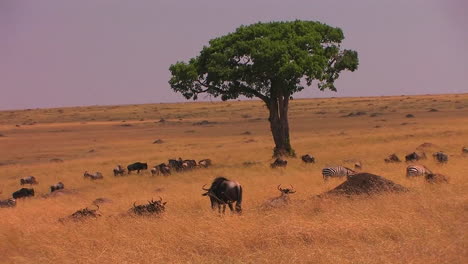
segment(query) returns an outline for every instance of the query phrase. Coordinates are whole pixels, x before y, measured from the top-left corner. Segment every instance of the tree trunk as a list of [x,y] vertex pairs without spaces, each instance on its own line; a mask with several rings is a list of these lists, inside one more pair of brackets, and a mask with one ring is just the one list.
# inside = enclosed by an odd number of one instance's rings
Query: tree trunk
[[269,118],[272,134],[275,144],[273,155],[275,157],[286,156],[295,157],[295,153],[291,146],[290,141],[289,133],[288,114],[289,98],[289,94],[284,92],[279,89],[272,89],[271,97],[270,101],[268,105],[270,114]]

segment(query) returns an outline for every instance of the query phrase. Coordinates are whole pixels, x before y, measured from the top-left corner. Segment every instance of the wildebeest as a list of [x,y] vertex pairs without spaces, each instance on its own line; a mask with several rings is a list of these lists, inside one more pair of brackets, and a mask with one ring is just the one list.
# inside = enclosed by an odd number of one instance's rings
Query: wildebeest
[[16,200],[12,198],[10,198],[6,200],[0,200],[0,208],[15,207],[16,205]]
[[445,154],[445,153],[438,151],[440,152],[437,152],[432,155],[435,160],[440,163],[447,163],[448,161],[448,155]]
[[102,173],[98,172],[97,172],[93,174],[91,174],[86,171],[85,170],[83,177],[86,178],[90,178],[88,179],[94,180],[103,179],[103,177]]
[[242,186],[238,182],[229,180],[224,177],[216,177],[212,183],[209,189],[204,188],[205,184],[202,188],[202,190],[207,191],[201,195],[205,196],[209,196],[211,204],[212,209],[215,209],[216,205],[218,208],[218,210],[221,214],[221,205],[223,208],[222,212],[224,213],[226,208],[226,204],[229,205],[230,210],[234,211],[232,203],[236,202],[235,208],[235,212],[240,213],[242,210],[241,206],[242,202]]
[[292,194],[296,192],[293,186],[291,184],[291,188],[284,188],[286,189],[281,188],[281,185],[278,185],[277,189],[280,191],[281,195],[277,197],[272,198],[263,203],[262,207],[266,209],[269,208],[275,208],[283,206],[289,203],[290,199],[288,194]]
[[322,169],[322,172],[323,178],[325,181],[329,179],[327,178],[337,177],[339,178],[347,176],[345,177],[348,177],[356,173],[355,171],[349,168],[341,166],[337,166],[335,167],[327,167]]
[[170,168],[176,170],[177,172],[183,170],[183,161],[179,156],[179,158],[178,160],[174,159],[169,159],[168,162]]
[[390,155],[386,158],[383,160],[387,163],[394,163],[401,162],[401,161],[396,154],[392,154]]
[[211,166],[212,164],[212,163],[211,159],[202,159],[204,160],[200,160],[198,163],[199,166],[205,168],[207,168]]
[[158,165],[153,167],[151,170],[151,174],[153,175],[157,175],[161,174],[163,175],[167,175],[171,174],[170,167],[164,163],[162,163]]
[[33,176],[30,176],[20,179],[20,183],[21,185],[30,184],[38,184],[38,183],[35,177]]
[[132,207],[129,211],[139,215],[157,214],[162,213],[165,211],[165,206],[167,202],[162,202],[162,198],[160,196],[160,200],[156,201],[153,200],[153,199],[146,204],[140,205],[136,205],[136,201],[133,205],[133,209]]
[[284,167],[288,166],[287,165],[287,160],[284,160],[280,158],[277,158],[274,162],[270,164],[271,168]]
[[86,208],[78,210],[71,215],[67,217],[58,219],[61,222],[63,222],[67,220],[78,221],[86,219],[91,217],[96,218],[101,216],[102,215],[98,213],[99,207],[98,203],[94,205],[98,208],[93,210],[91,209]]
[[13,198],[16,199],[25,197],[34,196],[34,189],[32,188],[22,188],[19,190],[14,192],[12,195]]
[[449,181],[448,177],[442,174],[434,173],[430,173],[425,175],[425,180],[429,183],[448,183]]
[[137,171],[137,173],[140,173],[141,170],[146,170],[148,168],[147,163],[136,162],[136,163],[131,164],[127,166],[128,174],[132,173],[130,172],[133,171]]
[[422,165],[408,165],[406,171],[406,176],[408,177],[425,176],[432,173],[426,166]]
[[64,184],[62,182],[58,182],[58,183],[51,186],[50,185],[50,189],[51,193],[58,190],[64,189]]
[[125,172],[125,170],[121,165],[117,165],[117,167],[113,169],[114,176],[121,175],[122,177]]
[[423,152],[420,154],[419,154],[415,152],[414,152],[412,153],[411,153],[405,156],[405,160],[406,162],[413,161],[417,161],[422,159],[426,159],[426,156],[424,152]]
[[192,169],[197,167],[197,164],[195,160],[184,160],[182,163],[182,167],[185,171],[186,170]]
[[315,159],[314,157],[309,155],[310,154],[305,154],[307,155],[303,155],[301,158],[303,162],[308,163],[315,163]]

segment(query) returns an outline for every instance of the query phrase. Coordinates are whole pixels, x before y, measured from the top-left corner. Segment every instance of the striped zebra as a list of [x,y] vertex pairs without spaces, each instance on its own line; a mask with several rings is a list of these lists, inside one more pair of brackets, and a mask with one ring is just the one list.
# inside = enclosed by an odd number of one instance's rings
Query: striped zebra
[[408,177],[425,176],[432,173],[428,168],[423,165],[408,165],[406,171],[406,176]]
[[324,180],[328,180],[328,178],[335,177],[345,177],[352,175],[356,173],[355,171],[350,169],[346,167],[341,166],[337,166],[335,167],[327,167],[322,169],[322,173]]

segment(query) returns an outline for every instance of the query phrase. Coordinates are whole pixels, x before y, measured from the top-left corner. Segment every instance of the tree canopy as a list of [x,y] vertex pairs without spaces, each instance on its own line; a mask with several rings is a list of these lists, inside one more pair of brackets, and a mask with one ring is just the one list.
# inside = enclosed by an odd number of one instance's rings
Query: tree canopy
[[338,78],[341,71],[346,69],[352,71],[356,70],[358,66],[357,51],[339,49],[344,36],[342,30],[319,22],[305,21],[294,21],[292,22],[282,22],[260,23],[240,27],[234,32],[210,41],[209,46],[205,46],[197,57],[190,59],[188,63],[178,62],[170,67],[172,77],[169,82],[173,90],[182,94],[185,98],[197,100],[199,93],[208,93],[216,97],[221,96],[221,100],[235,99],[242,95],[249,98],[257,97],[266,102],[270,96],[272,83],[277,82],[290,95],[304,89],[303,82],[310,86],[314,80],[318,80],[318,89],[323,90],[328,89],[336,91],[334,81]]

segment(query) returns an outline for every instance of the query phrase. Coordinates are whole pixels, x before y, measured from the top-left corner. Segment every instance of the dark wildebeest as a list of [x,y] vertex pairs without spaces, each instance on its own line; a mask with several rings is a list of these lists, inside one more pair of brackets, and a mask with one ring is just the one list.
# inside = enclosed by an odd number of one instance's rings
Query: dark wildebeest
[[0,200],[0,208],[15,207],[16,205],[16,200],[12,198],[10,198],[6,200]]
[[413,161],[417,161],[421,159],[425,159],[426,157],[425,153],[424,152],[420,154],[419,154],[415,152],[414,152],[412,153],[411,153],[405,156],[405,160],[406,162]]
[[307,155],[303,155],[301,158],[303,162],[308,163],[315,163],[315,159],[314,157],[309,155],[310,154],[305,154]]
[[33,176],[30,176],[20,179],[20,183],[21,185],[30,184],[38,184],[38,183],[35,177]]
[[179,159],[177,160],[173,159],[169,159],[168,162],[169,166],[171,169],[175,169],[177,172],[182,170],[183,168],[183,164],[182,166],[183,161],[179,156]]
[[195,160],[184,160],[182,163],[182,167],[184,170],[188,170],[193,169],[197,167],[197,164]]
[[394,163],[401,162],[401,161],[397,155],[396,154],[392,154],[390,155],[386,158],[383,160],[387,163]]
[[280,158],[277,158],[270,166],[272,167],[270,168],[282,167],[286,167],[287,165],[287,160],[284,160]]
[[97,172],[93,174],[91,174],[86,171],[85,170],[83,177],[86,178],[90,178],[88,179],[94,180],[103,179],[103,177],[102,173],[98,172]]
[[212,209],[215,209],[216,205],[218,208],[218,210],[221,214],[221,206],[223,206],[223,214],[226,208],[226,203],[232,212],[234,209],[232,203],[236,202],[235,208],[235,212],[241,213],[242,209],[241,207],[242,201],[242,186],[238,182],[229,180],[223,177],[217,177],[212,183],[209,189],[204,188],[205,184],[202,189],[207,192],[201,195],[205,196],[209,196],[211,204]]
[[289,195],[290,194],[292,194],[296,192],[293,186],[291,184],[291,188],[286,188],[284,189],[280,187],[282,185],[278,185],[277,189],[281,192],[281,195],[277,197],[272,198],[263,203],[262,207],[266,209],[270,208],[274,208],[281,207],[288,204],[290,200]]
[[32,187],[31,189],[27,188],[21,188],[21,189],[13,193],[12,196],[15,199],[21,198],[25,197],[34,196],[34,190]]
[[151,170],[151,174],[153,175],[157,175],[161,174],[163,175],[167,175],[171,174],[170,167],[164,163],[162,163],[158,165],[153,167]]
[[117,167],[113,169],[114,176],[121,175],[122,177],[125,172],[125,170],[121,165],[117,165]]
[[127,166],[128,174],[132,173],[130,172],[133,171],[137,171],[137,173],[140,173],[141,170],[146,170],[148,168],[147,163],[136,162],[136,163],[131,164]]
[[133,205],[133,206],[134,207],[130,209],[130,212],[132,212],[135,214],[139,215],[158,214],[163,213],[165,210],[165,204],[168,202],[163,202],[161,197],[160,196],[160,200],[156,201],[152,200],[147,202],[149,203],[148,204],[138,205],[137,206],[135,201]]
[[437,152],[432,155],[435,160],[440,163],[447,163],[448,161],[448,155],[444,154],[446,153],[441,152]]
[[64,189],[64,184],[62,182],[58,182],[57,184],[50,186],[50,189],[51,193],[58,190]]
[[211,159],[202,159],[204,160],[200,160],[198,163],[199,166],[205,168],[207,168],[211,166],[212,164],[212,163]]

